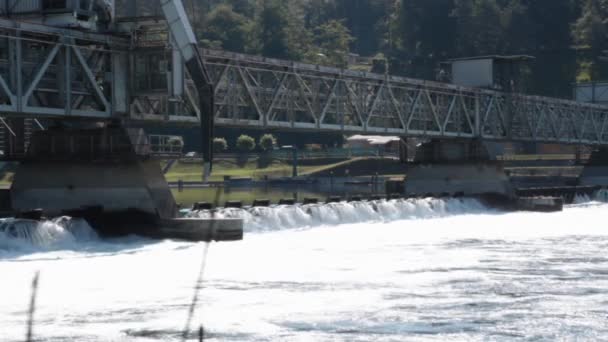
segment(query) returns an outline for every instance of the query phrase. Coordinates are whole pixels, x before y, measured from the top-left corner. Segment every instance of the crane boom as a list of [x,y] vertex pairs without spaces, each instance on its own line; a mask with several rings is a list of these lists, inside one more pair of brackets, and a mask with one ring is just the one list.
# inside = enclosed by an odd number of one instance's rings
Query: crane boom
[[162,11],[170,30],[173,41],[179,50],[185,62],[186,67],[197,89],[199,96],[200,115],[202,139],[202,150],[204,165],[204,176],[206,180],[212,170],[213,152],[213,148],[212,144],[214,133],[214,94],[213,85],[203,61],[202,57],[199,51],[197,41],[181,0],[160,0]]

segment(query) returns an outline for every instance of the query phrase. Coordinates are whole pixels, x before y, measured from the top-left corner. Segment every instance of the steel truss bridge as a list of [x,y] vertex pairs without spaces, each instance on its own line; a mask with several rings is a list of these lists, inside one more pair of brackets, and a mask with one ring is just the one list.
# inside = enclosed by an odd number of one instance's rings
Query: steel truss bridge
[[[595,145],[608,145],[608,107],[551,98],[499,92],[420,80],[353,71],[219,51],[201,50],[215,88],[215,121],[217,125],[277,130],[321,131],[428,138],[457,138]],[[69,120],[76,119],[105,120],[114,119],[126,122],[161,122],[191,125],[199,125],[199,113],[196,89],[191,82],[179,52],[163,23],[124,22],[119,24],[120,30],[108,34],[92,33],[0,18],[0,114],[5,117]]]

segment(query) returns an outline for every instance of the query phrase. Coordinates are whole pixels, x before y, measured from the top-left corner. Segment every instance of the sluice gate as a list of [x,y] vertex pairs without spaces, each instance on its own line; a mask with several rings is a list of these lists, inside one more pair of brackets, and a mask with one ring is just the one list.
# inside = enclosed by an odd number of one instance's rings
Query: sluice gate
[[[199,48],[182,3],[178,0],[145,3],[154,8],[151,15],[138,15],[136,1],[128,1],[129,13],[125,14],[111,0],[45,1],[3,0],[0,4],[0,134],[6,159],[23,160],[11,192],[14,210],[25,211],[41,207],[52,212],[73,211],[135,211],[158,222],[175,219],[175,205],[161,171],[145,152],[147,141],[130,139],[139,124],[151,122],[200,126],[206,175],[212,170],[211,140],[215,125],[288,131],[331,132],[416,137],[430,142],[419,148],[420,158],[410,170],[404,192],[431,194],[499,195],[514,199],[516,193],[501,165],[484,152],[483,142],[539,142],[586,145],[601,149],[608,144],[608,107],[578,102],[355,71]],[[608,186],[608,164],[598,151],[583,173],[581,185]],[[115,155],[115,133],[130,144],[126,150]]]

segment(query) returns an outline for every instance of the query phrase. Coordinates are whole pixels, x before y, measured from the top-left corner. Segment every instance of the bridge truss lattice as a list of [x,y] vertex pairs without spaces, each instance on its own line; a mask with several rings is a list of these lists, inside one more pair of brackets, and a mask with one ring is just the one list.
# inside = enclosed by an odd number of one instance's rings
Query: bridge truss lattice
[[[550,98],[463,87],[447,84],[340,69],[211,50],[203,50],[205,62],[215,86],[215,115],[217,125],[272,130],[329,131],[349,133],[434,138],[456,138],[600,145],[608,145],[608,107]],[[162,30],[153,35],[158,44],[145,44],[131,36],[97,34],[0,19],[0,115],[11,116],[64,119],[69,118],[112,119],[198,124],[196,91],[189,80],[178,53]],[[142,90],[137,88],[137,57],[139,53],[156,54],[163,69],[156,80],[160,87]]]

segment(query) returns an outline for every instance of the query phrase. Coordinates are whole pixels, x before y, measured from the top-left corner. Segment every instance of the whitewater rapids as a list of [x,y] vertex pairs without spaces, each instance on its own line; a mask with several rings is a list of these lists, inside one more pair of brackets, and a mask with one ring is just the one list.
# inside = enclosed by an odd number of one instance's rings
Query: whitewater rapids
[[[561,213],[506,213],[490,210],[474,200],[440,200],[382,201],[374,203],[337,204],[220,211],[216,215],[245,218],[247,234],[242,242],[212,244],[194,322],[204,324],[208,341],[431,341],[558,340],[600,341],[608,337],[608,257],[604,254],[608,245],[608,205],[581,197]],[[11,222],[0,222],[0,341],[23,341],[25,334],[25,322],[31,281],[37,270],[41,272],[34,335],[45,341],[180,341],[205,244],[132,238],[102,241],[83,223],[66,218],[15,231]],[[39,239],[30,237],[42,232],[55,232]],[[203,216],[210,212],[197,212],[190,215]]]
[[226,208],[214,212],[207,210],[197,211],[189,213],[188,217],[208,218],[212,217],[221,218],[240,218],[244,220],[245,224],[244,228],[246,232],[278,231],[287,229],[306,228],[347,224],[378,222],[387,222],[410,219],[428,219],[468,213],[468,214],[486,212],[490,210],[474,199],[438,199],[428,198],[426,199],[404,199],[355,202],[341,202],[337,203],[266,207],[259,207],[244,209]]

